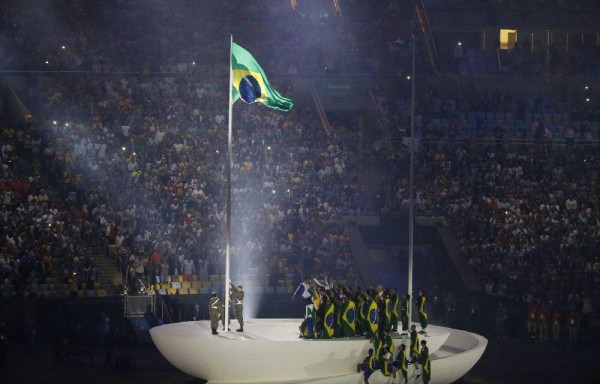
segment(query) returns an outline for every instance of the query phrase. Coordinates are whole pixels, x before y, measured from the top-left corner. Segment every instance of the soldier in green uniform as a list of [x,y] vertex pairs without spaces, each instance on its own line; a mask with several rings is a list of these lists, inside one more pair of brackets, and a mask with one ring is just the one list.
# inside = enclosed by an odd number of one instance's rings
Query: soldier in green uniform
[[232,283],[231,286],[231,298],[234,303],[236,316],[240,326],[241,327],[235,331],[239,332],[243,332],[244,321],[243,320],[243,307],[244,293],[242,285],[238,285],[236,288]]
[[211,297],[209,300],[209,313],[211,325],[212,333],[214,335],[218,335],[217,329],[218,327],[219,318],[221,310],[221,305],[220,300],[216,292],[213,292]]

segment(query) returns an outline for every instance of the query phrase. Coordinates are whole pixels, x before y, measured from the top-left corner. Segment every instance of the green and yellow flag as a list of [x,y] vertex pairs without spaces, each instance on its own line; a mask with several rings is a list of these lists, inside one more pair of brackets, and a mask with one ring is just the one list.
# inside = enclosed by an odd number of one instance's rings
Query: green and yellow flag
[[377,302],[374,299],[369,302],[367,318],[368,324],[368,330],[367,328],[368,337],[371,338],[377,337],[378,333],[379,325],[379,315]]
[[348,337],[354,337],[356,334],[356,307],[355,303],[350,299],[343,307],[342,322],[342,332],[343,336]]
[[232,41],[231,53],[232,89],[232,103],[240,99],[247,103],[261,102],[268,107],[285,111],[289,111],[293,106],[293,101],[282,96],[275,90],[271,86],[263,70],[251,54],[246,50]]

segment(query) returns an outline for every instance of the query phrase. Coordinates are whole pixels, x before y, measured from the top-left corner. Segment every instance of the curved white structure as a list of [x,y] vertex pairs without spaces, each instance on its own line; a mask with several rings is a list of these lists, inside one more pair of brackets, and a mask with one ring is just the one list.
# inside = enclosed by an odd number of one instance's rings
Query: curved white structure
[[[222,332],[217,336],[212,336],[209,321],[176,323],[155,327],[150,330],[151,337],[159,350],[171,364],[189,375],[206,380],[210,383],[319,383],[325,384],[342,383],[362,383],[362,375],[356,372],[356,365],[363,360],[372,344],[363,337],[325,340],[312,340],[300,339],[298,327],[302,319],[255,319],[244,321],[245,333]],[[442,327],[429,326],[427,339],[432,361],[432,383],[450,383],[461,377],[472,368],[484,352],[487,342],[485,338],[474,334]],[[370,378],[370,383],[388,383],[392,380],[377,371]],[[395,335],[395,343],[409,343]]]

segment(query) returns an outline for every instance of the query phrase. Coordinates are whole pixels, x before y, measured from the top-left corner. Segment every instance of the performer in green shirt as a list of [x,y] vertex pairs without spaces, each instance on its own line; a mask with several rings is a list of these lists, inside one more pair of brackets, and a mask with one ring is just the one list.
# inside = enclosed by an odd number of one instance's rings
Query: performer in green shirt
[[392,288],[390,292],[391,310],[391,329],[392,333],[397,331],[399,316],[399,297],[395,288]]
[[403,379],[401,384],[408,384],[408,367],[409,361],[406,357],[406,344],[400,344],[399,351],[397,355],[394,363],[393,378],[396,379],[396,372],[400,371]]
[[409,328],[409,322],[410,316],[409,312],[410,296],[409,294],[405,294],[400,306],[400,315],[402,326],[402,336],[408,336]]
[[359,297],[358,314],[358,323],[357,321],[358,329],[357,334],[364,337],[367,333],[368,325],[367,316],[368,318],[368,300],[365,293],[360,293]]
[[379,305],[379,311],[381,316],[380,323],[383,328],[389,331],[391,328],[391,301],[387,292],[385,292],[380,300]]
[[429,352],[426,340],[421,340],[420,362],[423,373],[423,383],[428,384],[431,378],[431,363],[429,359]]
[[364,383],[369,384],[369,378],[373,373],[374,371],[378,369],[377,360],[374,355],[374,351],[371,347],[368,352],[368,356],[364,359],[362,363],[357,365],[357,372],[364,371]]
[[387,346],[383,347],[382,355],[379,361],[382,373],[383,373],[385,377],[389,376],[393,373],[394,365],[394,357]]
[[416,330],[416,325],[412,323],[411,327],[410,340],[411,340],[410,347],[410,351],[411,359],[414,364],[417,375],[417,379],[420,375],[418,360],[419,362],[419,336]]
[[426,333],[426,329],[428,324],[427,320],[426,301],[426,297],[423,291],[421,289],[419,292],[419,297],[417,300],[417,304],[419,317],[419,321],[421,326],[421,330],[418,332],[422,334]]

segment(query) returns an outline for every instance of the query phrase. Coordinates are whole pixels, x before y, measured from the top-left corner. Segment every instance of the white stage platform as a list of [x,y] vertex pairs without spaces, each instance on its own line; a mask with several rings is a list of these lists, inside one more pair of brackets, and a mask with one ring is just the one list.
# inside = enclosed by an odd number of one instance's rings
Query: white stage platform
[[[192,376],[204,379],[211,383],[315,383],[327,384],[344,383],[362,383],[362,375],[356,373],[356,365],[363,360],[372,344],[363,337],[322,340],[309,340],[298,338],[301,319],[252,319],[244,322],[245,333],[219,331],[219,336],[212,335],[209,321],[188,322],[164,325],[150,329],[151,337],[159,350],[168,361],[182,371]],[[470,370],[484,352],[488,340],[480,336],[462,331],[430,325],[426,338],[432,359],[432,383],[452,383]],[[370,379],[370,383],[391,383],[391,378],[377,372]],[[409,343],[408,339],[403,340],[394,334],[396,347],[401,343]],[[234,319],[232,326],[237,325]]]

